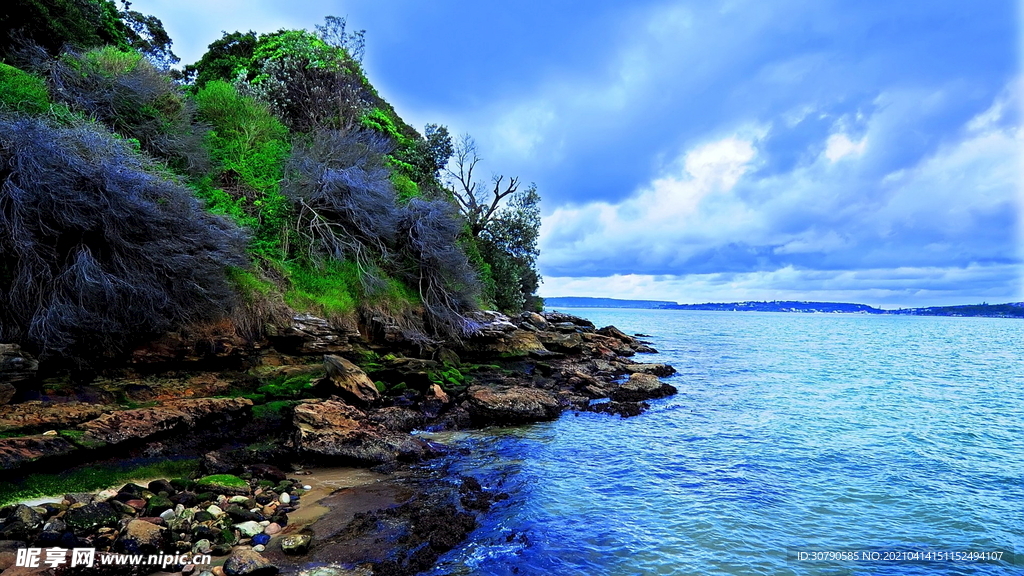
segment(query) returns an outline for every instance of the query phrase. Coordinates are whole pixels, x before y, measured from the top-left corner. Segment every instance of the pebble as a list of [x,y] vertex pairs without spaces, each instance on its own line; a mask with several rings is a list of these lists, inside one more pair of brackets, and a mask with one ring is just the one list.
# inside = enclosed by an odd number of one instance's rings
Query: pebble
[[223,509],[216,505],[212,505],[207,508],[207,512],[216,517],[222,516],[224,513]]
[[291,496],[286,492],[284,493],[283,493],[279,496],[279,500],[282,504],[286,505],[290,504],[291,500]]
[[215,576],[226,576],[226,574],[222,566],[216,566],[211,569],[211,573]]
[[269,523],[264,530],[264,533],[268,535],[274,535],[281,532],[282,529],[280,525],[276,523]]
[[266,550],[266,547],[263,545],[257,545],[253,547],[253,551],[258,552],[262,552]]
[[255,545],[264,545],[268,544],[270,540],[270,536],[266,534],[257,534],[252,537],[252,543]]
[[100,492],[95,496],[94,501],[98,502],[103,501],[107,501],[115,497],[118,493],[117,491],[108,489]]
[[263,527],[256,522],[250,521],[249,521],[233,525],[244,537],[251,537],[263,532]]
[[160,518],[162,518],[165,522],[169,522],[175,518],[175,514],[174,510],[167,509],[159,514]]
[[304,485],[303,488],[304,490],[308,491],[312,489],[313,488],[309,485]]

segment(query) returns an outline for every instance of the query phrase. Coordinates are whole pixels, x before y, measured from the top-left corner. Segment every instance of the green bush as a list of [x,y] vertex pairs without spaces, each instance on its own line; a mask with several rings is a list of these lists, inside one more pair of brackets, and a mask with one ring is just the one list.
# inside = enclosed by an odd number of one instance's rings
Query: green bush
[[45,81],[10,65],[0,63],[0,109],[4,108],[28,114],[41,114],[49,108],[49,96]]
[[207,144],[218,167],[218,187],[211,181],[199,183],[195,187],[199,196],[204,199],[211,211],[228,215],[241,225],[250,228],[253,233],[251,251],[267,258],[280,257],[282,231],[286,226],[291,206],[280,190],[285,161],[290,153],[287,128],[270,113],[268,109],[251,98],[240,95],[231,84],[219,80],[209,82],[195,94],[198,117],[214,128],[207,136]]

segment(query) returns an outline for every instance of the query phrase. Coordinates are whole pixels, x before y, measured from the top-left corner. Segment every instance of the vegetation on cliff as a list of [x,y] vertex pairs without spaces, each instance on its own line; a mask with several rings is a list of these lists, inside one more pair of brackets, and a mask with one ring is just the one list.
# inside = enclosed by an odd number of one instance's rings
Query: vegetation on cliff
[[163,332],[188,330],[227,320],[240,334],[254,339],[298,312],[321,315],[337,322],[365,325],[415,341],[460,338],[474,329],[466,314],[481,307],[514,311],[537,306],[536,239],[539,221],[537,189],[499,179],[483,213],[470,174],[464,174],[459,188],[453,178],[472,140],[454,144],[445,126],[428,125],[423,135],[405,123],[372,86],[362,71],[363,33],[347,31],[344,19],[329,17],[316,31],[284,30],[266,34],[227,32],[200,61],[177,72],[167,68],[176,60],[160,21],[105,0],[18,1],[0,15],[6,34],[0,41],[0,230],[0,341],[17,343],[42,356],[65,357],[84,365],[125,351]]

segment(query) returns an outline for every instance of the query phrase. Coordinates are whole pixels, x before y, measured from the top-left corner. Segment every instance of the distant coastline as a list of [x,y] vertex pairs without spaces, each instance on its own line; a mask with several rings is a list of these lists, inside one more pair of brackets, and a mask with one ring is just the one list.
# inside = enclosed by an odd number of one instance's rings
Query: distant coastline
[[815,313],[872,314],[938,316],[1024,318],[1024,302],[997,304],[982,304],[913,308],[886,310],[863,304],[847,303],[796,301],[752,301],[725,303],[679,304],[675,302],[654,300],[631,300],[607,298],[577,297],[551,297],[545,299],[545,306],[549,308],[622,308],[645,309],[735,311]]

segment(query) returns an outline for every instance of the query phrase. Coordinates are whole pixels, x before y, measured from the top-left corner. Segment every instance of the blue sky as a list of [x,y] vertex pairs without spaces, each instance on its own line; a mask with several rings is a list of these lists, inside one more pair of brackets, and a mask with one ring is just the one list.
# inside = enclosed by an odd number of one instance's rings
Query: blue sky
[[311,28],[329,14],[347,16],[350,26],[367,30],[366,66],[370,79],[410,124],[439,123],[476,137],[488,170],[536,182],[544,200],[540,267],[545,279],[541,294],[661,299],[688,302],[779,299],[850,301],[893,307],[1024,300],[1021,221],[1021,81],[1018,69],[1020,15],[1014,1],[791,1],[563,2],[436,2],[389,1],[329,2],[138,0],[132,6],[162,18],[184,62],[194,61],[222,31]]

